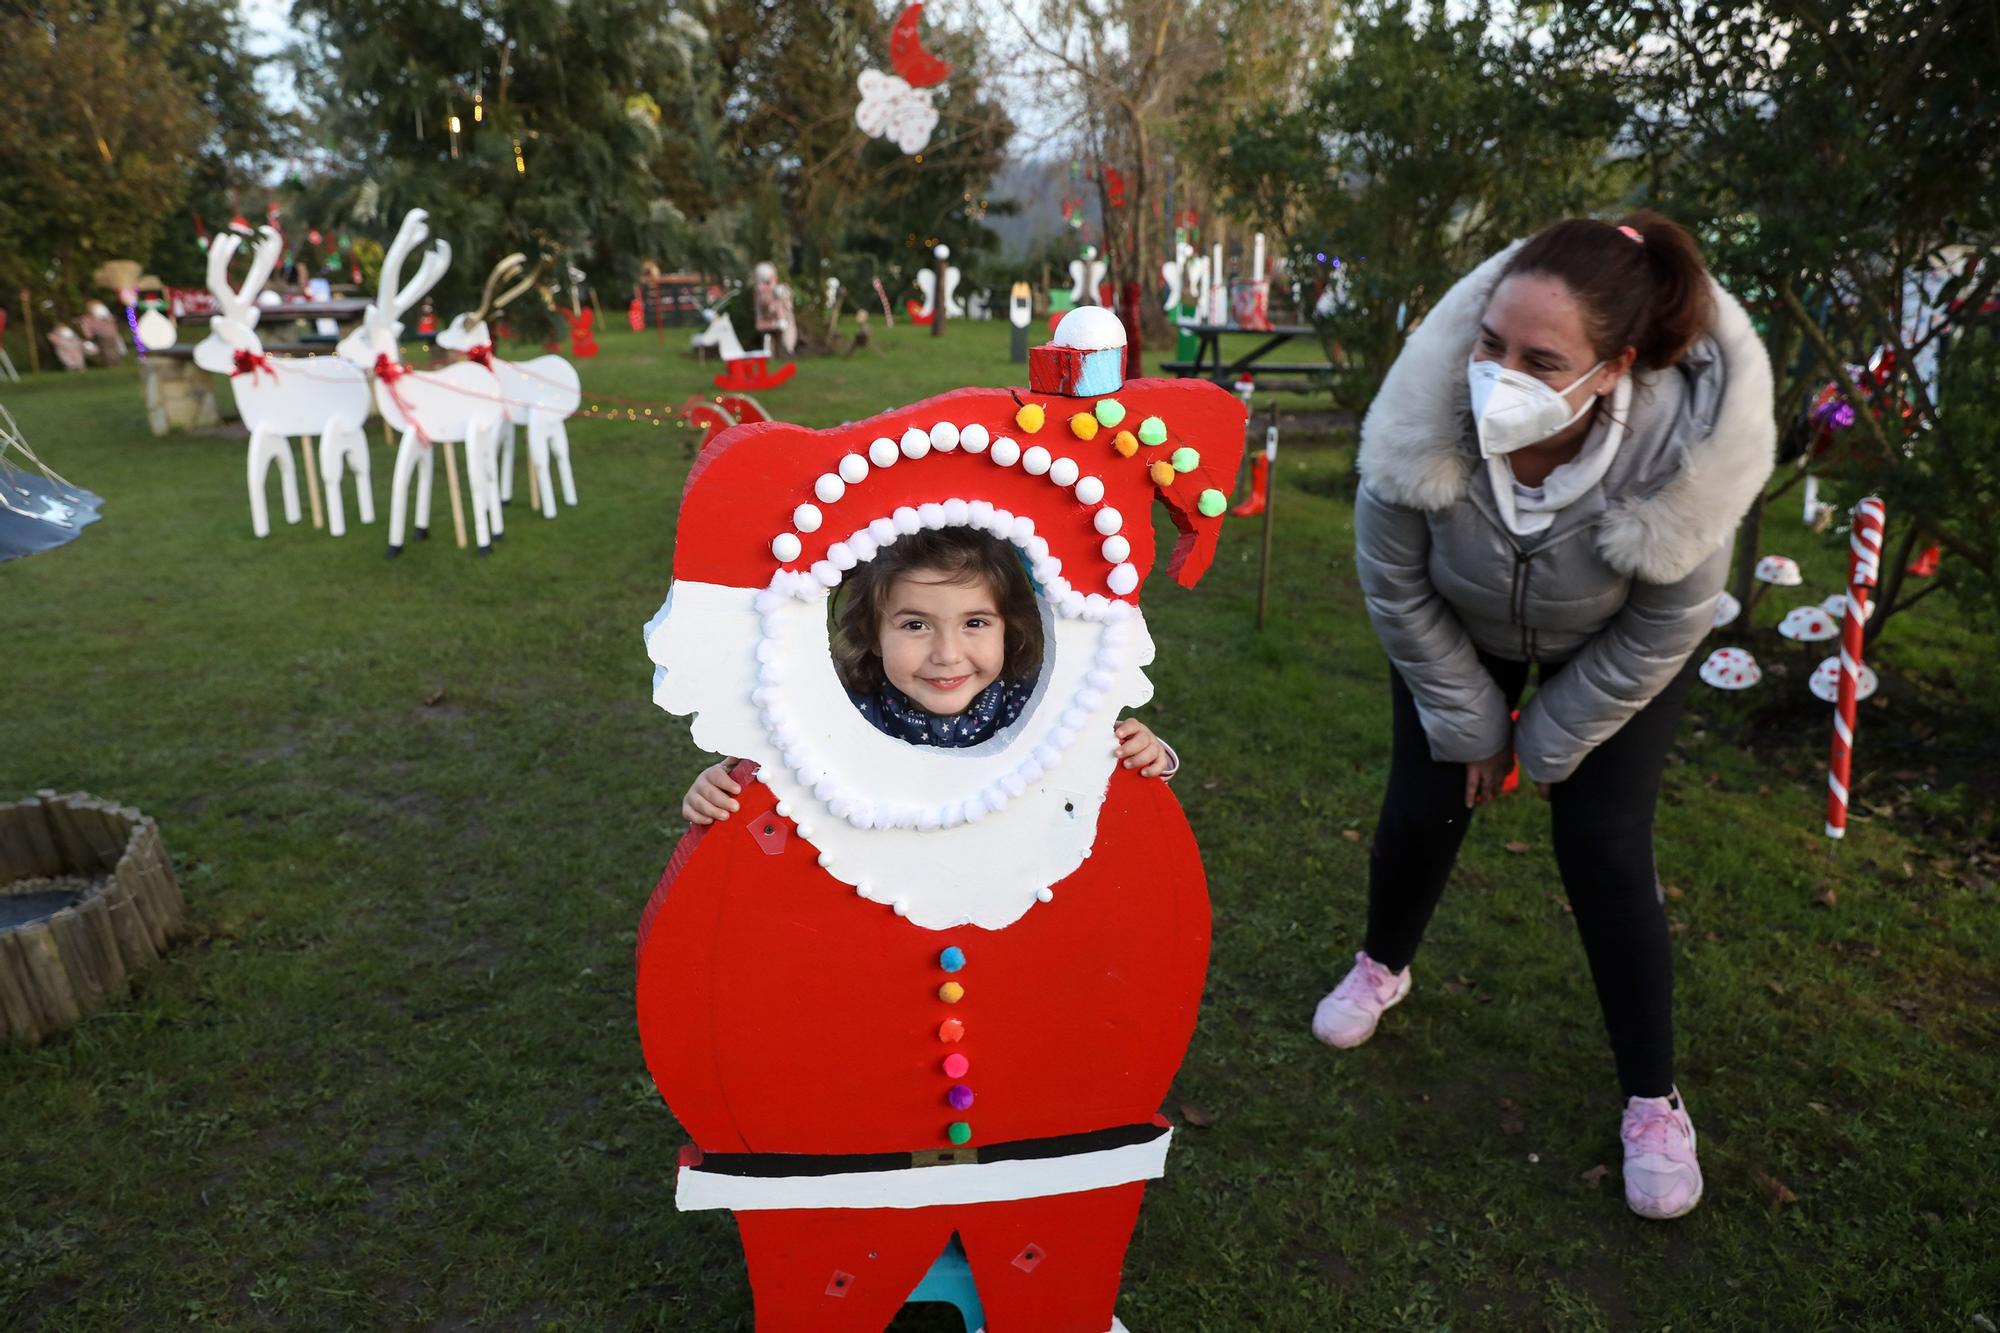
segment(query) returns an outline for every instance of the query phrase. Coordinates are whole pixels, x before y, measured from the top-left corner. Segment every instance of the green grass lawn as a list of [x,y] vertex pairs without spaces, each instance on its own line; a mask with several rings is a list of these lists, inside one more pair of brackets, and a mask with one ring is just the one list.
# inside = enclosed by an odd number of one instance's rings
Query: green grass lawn
[[[673,427],[573,422],[580,508],[549,524],[515,504],[505,541],[488,560],[455,551],[442,507],[433,540],[386,561],[382,522],[337,542],[304,526],[250,537],[240,440],[148,436],[130,369],[7,386],[3,398],[53,465],[108,497],[104,519],[67,548],[0,566],[1,798],[82,787],[158,817],[190,905],[192,933],[122,1001],[43,1050],[0,1053],[0,1327],[748,1329],[750,1297],[727,1216],[674,1211],[672,1162],[683,1137],[647,1080],[631,1014],[633,928],[679,830],[678,799],[699,763],[683,722],[653,708],[640,628],[666,592],[686,437]],[[1802,686],[1819,652],[1787,648],[1767,628],[1794,599],[1769,598],[1739,641],[1790,673],[1743,697],[1698,690],[1662,798],[1659,853],[1678,952],[1683,1087],[1700,1130],[1708,1197],[1692,1218],[1662,1226],[1630,1217],[1618,1189],[1617,1088],[1537,800],[1515,796],[1479,817],[1404,1004],[1369,1047],[1335,1054],[1310,1039],[1308,1015],[1360,941],[1368,840],[1386,767],[1387,675],[1352,577],[1349,441],[1293,442],[1281,465],[1272,624],[1254,630],[1257,525],[1235,521],[1212,575],[1194,594],[1157,579],[1147,607],[1160,650],[1149,719],[1187,760],[1176,789],[1203,844],[1215,904],[1215,949],[1200,1025],[1166,1112],[1185,1127],[1134,1237],[1120,1313],[1135,1332],[1408,1328],[1964,1328],[1999,1313],[1995,866],[1977,776],[1994,652],[1932,597],[1883,643],[1886,706],[1863,711],[1855,828],[1831,863],[1820,828],[1827,715]],[[784,417],[826,425],[962,384],[1019,383],[1003,324],[957,324],[940,344],[899,326],[880,356],[807,363],[765,402]],[[596,392],[677,402],[706,383],[694,362],[619,331],[584,374]],[[1795,532],[1813,600],[1838,587],[1840,561],[1785,517],[1766,531]],[[929,1308],[904,1314],[898,1330],[952,1328]],[[376,438],[376,501],[386,510],[390,455]]]

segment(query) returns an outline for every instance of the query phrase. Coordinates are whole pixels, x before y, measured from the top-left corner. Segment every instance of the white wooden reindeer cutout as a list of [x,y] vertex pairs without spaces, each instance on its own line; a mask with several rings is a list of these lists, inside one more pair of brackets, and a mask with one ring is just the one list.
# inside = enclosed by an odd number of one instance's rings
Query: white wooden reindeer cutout
[[1106,262],[1098,258],[1098,252],[1095,246],[1086,245],[1083,251],[1083,257],[1070,263],[1069,268],[1072,279],[1071,301],[1073,306],[1099,304],[1100,288],[1107,270]]
[[437,346],[466,354],[469,360],[488,366],[499,382],[505,412],[498,463],[498,498],[503,501],[511,500],[516,425],[527,427],[529,465],[539,485],[539,501],[545,518],[558,515],[550,463],[560,478],[563,502],[573,508],[577,502],[565,422],[580,406],[580,381],[576,369],[562,356],[544,355],[519,363],[494,356],[493,340],[485,321],[536,285],[542,271],[540,266],[503,291],[498,290],[525,270],[526,258],[517,252],[496,263],[486,282],[478,309],[457,315],[437,338]]
[[374,516],[364,424],[370,407],[367,375],[337,358],[290,358],[265,355],[256,328],[261,312],[256,300],[283,250],[282,238],[269,226],[258,232],[250,267],[241,289],[231,287],[227,270],[242,241],[233,231],[218,232],[210,246],[206,282],[220,312],[210,319],[210,335],[195,347],[192,357],[199,368],[229,376],[240,415],[251,433],[248,455],[248,482],[253,531],[260,538],[268,535],[270,525],[265,490],[271,464],[277,464],[287,522],[300,522],[297,478],[289,449],[289,436],[319,437],[318,465],[327,500],[329,533],[339,537],[346,531],[340,479],[344,470],[353,472],[359,521],[371,524]]
[[[479,364],[459,363],[438,371],[417,371],[400,362],[401,316],[413,308],[449,268],[450,244],[441,238],[423,255],[416,276],[398,290],[403,262],[430,237],[424,210],[410,210],[384,259],[380,273],[377,302],[366,308],[361,325],[338,344],[338,355],[352,364],[373,370],[376,405],[390,426],[402,432],[393,473],[388,549],[392,557],[402,552],[411,474],[416,473],[416,532],[419,540],[428,539],[434,446],[464,442],[477,548],[482,555],[490,552],[489,489],[495,479],[495,449],[504,412],[495,375]],[[457,523],[456,466],[449,451],[446,460]]]

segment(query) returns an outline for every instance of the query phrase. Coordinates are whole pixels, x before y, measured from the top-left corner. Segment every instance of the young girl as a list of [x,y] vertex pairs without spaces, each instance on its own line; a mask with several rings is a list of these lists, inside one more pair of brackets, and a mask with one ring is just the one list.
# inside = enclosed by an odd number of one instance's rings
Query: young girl
[[[987,740],[1016,721],[1033,693],[1044,655],[1042,623],[1028,575],[1011,544],[970,528],[944,528],[906,536],[854,571],[844,585],[837,613],[834,656],[841,682],[858,710],[882,733],[912,744],[967,748]],[[738,810],[741,785],[728,773],[735,760],[726,760],[701,771],[684,799],[682,813],[692,824],[710,824]],[[1117,724],[1120,764],[1146,777],[1171,776],[1179,764],[1171,749],[1137,719],[1126,718]]]

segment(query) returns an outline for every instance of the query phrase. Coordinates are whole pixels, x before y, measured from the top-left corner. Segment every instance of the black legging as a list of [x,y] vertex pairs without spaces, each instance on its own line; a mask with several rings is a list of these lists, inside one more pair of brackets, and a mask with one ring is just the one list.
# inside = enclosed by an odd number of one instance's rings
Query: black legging
[[[1653,821],[1660,779],[1693,673],[1685,667],[1650,703],[1583,760],[1570,779],[1551,786],[1554,853],[1591,969],[1625,1096],[1666,1096],[1673,1088],[1672,959],[1653,851]],[[1390,776],[1371,851],[1366,952],[1392,971],[1408,966],[1437,904],[1471,819],[1464,803],[1465,764],[1433,761],[1413,698],[1399,673],[1392,669],[1393,745]],[[1525,687],[1530,664],[1481,655],[1481,661],[1513,708]],[[1539,678],[1545,683],[1562,668],[1544,664]]]

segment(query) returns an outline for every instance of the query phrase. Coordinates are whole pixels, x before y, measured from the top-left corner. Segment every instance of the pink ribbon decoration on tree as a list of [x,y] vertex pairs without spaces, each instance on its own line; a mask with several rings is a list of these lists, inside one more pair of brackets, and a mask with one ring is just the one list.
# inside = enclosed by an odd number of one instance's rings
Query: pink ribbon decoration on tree
[[1855,506],[1852,518],[1849,577],[1839,657],[1838,691],[1833,723],[1825,833],[1835,841],[1844,837],[1847,820],[1859,673],[1864,647],[1864,629],[1870,593],[1878,581],[1886,511],[1880,498],[1870,496]]

